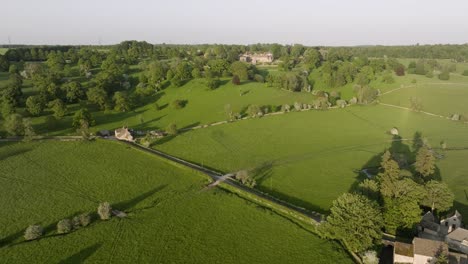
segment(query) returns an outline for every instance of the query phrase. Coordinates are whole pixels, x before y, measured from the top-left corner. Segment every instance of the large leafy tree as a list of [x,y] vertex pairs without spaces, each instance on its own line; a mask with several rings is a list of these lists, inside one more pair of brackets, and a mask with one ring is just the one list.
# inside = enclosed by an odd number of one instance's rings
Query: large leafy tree
[[414,225],[420,221],[421,215],[421,210],[419,206],[417,201],[409,199],[385,199],[384,206],[384,214],[385,232],[392,234],[396,234],[396,231],[400,228],[411,229]]
[[84,108],[79,110],[74,114],[73,120],[73,124],[72,122],[73,127],[78,128],[82,127],[82,124],[85,123],[89,126],[93,126],[95,123],[95,121],[88,109]]
[[414,165],[416,170],[421,176],[426,177],[430,176],[431,175],[435,172],[435,158],[432,152],[427,146],[422,146],[419,150],[416,157],[416,161]]
[[430,207],[432,211],[437,210],[442,212],[450,209],[453,205],[454,195],[446,184],[438,181],[430,180],[425,186],[425,195],[422,201],[422,205]]
[[237,61],[231,64],[231,71],[233,75],[237,75],[241,80],[247,80],[249,76],[248,73],[248,68],[246,64],[242,62],[238,61]]
[[381,213],[377,203],[371,201],[362,195],[346,193],[333,202],[333,205],[330,210],[331,212],[322,228],[326,235],[330,236],[331,238],[338,239],[344,242],[348,248],[354,252],[360,252],[370,247],[381,239],[382,235],[381,229],[383,221]]

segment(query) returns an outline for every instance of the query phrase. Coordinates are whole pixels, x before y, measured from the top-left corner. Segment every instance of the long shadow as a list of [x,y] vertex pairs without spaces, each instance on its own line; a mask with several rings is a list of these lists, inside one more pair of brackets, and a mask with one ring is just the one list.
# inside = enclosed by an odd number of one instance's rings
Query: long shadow
[[93,245],[83,249],[76,253],[58,262],[59,264],[78,263],[82,263],[87,259],[93,255],[102,245],[102,243],[97,243]]
[[261,185],[272,176],[273,162],[266,162],[251,170],[252,177],[254,178],[259,185]]
[[113,207],[122,211],[127,211],[131,209],[141,202],[145,200],[149,197],[162,190],[166,188],[168,186],[166,185],[161,185],[146,192],[136,197],[129,200],[114,204]]
[[[11,150],[13,149],[0,148],[3,150],[6,150],[0,152],[0,160],[3,160],[9,158],[26,153],[32,150],[32,148],[28,148],[22,147],[23,148]],[[16,143],[7,142],[5,143],[2,142],[0,145],[1,146],[12,145]]]

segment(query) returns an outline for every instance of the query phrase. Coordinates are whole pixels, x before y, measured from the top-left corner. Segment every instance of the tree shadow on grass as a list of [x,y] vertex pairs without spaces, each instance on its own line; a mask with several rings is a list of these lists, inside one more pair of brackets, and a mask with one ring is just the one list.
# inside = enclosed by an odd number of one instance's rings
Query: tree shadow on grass
[[7,143],[1,143],[2,148],[0,148],[0,161],[5,159],[9,158],[26,153],[32,150],[32,148],[22,147],[18,149],[7,149],[3,146],[16,144],[18,143],[13,143],[9,142]]
[[59,264],[78,263],[82,263],[87,259],[93,255],[102,245],[102,243],[97,243],[93,245],[83,249],[76,253],[58,262]]
[[150,197],[156,193],[166,188],[168,186],[166,185],[161,185],[146,192],[129,200],[123,201],[119,203],[114,204],[113,207],[117,209],[123,211],[130,212],[132,211],[128,211],[136,206],[136,205]]

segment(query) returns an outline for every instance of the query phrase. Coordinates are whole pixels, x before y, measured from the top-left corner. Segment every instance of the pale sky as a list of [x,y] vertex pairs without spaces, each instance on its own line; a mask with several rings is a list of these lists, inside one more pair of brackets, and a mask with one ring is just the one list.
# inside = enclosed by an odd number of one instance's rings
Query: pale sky
[[257,43],[277,43],[288,44],[299,43],[312,46],[325,45],[340,46],[376,44],[386,45],[413,44],[455,44],[468,43],[468,0],[288,0],[235,0],[231,1],[213,0],[76,0],[2,0],[0,20],[0,44],[7,44],[10,36],[11,43],[24,44],[112,44],[127,40],[145,40],[151,43],[191,44],[202,43],[246,44]]

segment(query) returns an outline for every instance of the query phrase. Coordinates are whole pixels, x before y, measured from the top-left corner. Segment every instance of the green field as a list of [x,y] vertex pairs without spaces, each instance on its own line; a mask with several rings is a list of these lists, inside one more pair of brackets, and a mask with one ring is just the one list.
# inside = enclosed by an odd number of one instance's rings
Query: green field
[[[45,142],[2,144],[0,148],[0,195],[2,216],[0,220],[1,263],[66,263],[100,263],[104,262],[121,263],[262,263],[352,263],[347,254],[335,243],[322,240],[284,218],[220,189],[200,191],[209,180],[204,176],[187,169],[179,167],[119,143],[99,141],[90,143],[78,142]],[[94,220],[91,226],[80,229],[68,235],[56,235],[54,229],[58,220],[84,212],[94,212],[99,201],[109,201],[118,209],[128,212],[128,218],[105,221]],[[34,222],[46,226],[47,236],[37,241],[23,242],[22,235],[25,228]]]
[[[359,174],[360,168],[377,166],[382,152],[392,146],[400,152],[410,151],[411,141],[406,144],[392,143],[392,137],[386,133],[393,127],[397,127],[403,139],[412,139],[416,132],[421,132],[434,147],[438,147],[441,140],[446,140],[452,147],[468,146],[467,125],[404,110],[381,106],[370,106],[362,107],[356,106],[341,109],[295,113],[244,121],[188,132],[169,140],[160,140],[153,147],[199,163],[228,172],[244,169],[254,169],[260,188],[295,203],[317,211],[326,212],[335,198],[355,186],[363,178]],[[444,178],[452,177],[450,165],[446,170],[442,170],[440,175]],[[452,162],[449,155],[445,162]]]
[[401,89],[385,95],[380,100],[381,102],[406,107],[411,107],[410,102],[410,97],[417,98],[421,101],[423,111],[424,111],[449,117],[453,114],[460,114],[468,115],[468,106],[466,103],[466,97],[468,94],[468,77],[452,74],[450,81],[441,81],[436,78],[430,79],[425,77],[413,86]]

